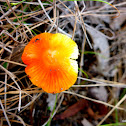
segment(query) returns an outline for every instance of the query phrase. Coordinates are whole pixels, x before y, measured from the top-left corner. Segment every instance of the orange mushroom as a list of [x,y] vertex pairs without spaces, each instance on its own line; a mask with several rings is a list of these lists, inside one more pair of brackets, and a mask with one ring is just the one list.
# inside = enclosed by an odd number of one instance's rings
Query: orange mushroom
[[76,43],[70,38],[63,34],[59,33],[55,34],[49,33],[42,33],[31,39],[31,40],[25,48],[23,54],[22,53],[22,58],[23,62],[28,66],[25,69],[26,74],[30,77],[29,78],[33,84],[43,89],[45,92],[50,93],[59,93],[70,88],[76,81],[77,79],[78,69],[78,65],[76,60],[74,60],[78,58],[78,48]]

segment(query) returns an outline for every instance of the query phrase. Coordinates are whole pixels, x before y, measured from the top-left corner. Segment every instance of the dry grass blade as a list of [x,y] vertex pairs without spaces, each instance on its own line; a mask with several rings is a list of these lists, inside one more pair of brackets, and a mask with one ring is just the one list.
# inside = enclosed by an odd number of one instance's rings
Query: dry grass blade
[[[110,107],[114,108],[116,106],[110,105],[112,104],[105,103],[105,102],[94,99],[81,95],[73,92],[68,91],[64,91],[64,93],[66,93],[78,96],[79,97],[83,98],[87,100],[88,100],[102,104],[103,104]],[[117,109],[121,110],[126,111],[124,108],[116,107]]]
[[11,124],[6,113],[6,110],[5,110],[3,105],[1,101],[1,98],[0,100],[0,104],[3,112],[5,116],[7,122],[9,126],[11,126]]
[[[45,9],[41,1],[39,0],[38,1],[46,15],[51,23],[56,27],[57,27],[54,21],[54,24],[51,18],[50,18]],[[58,28],[58,30],[62,33],[67,35],[67,36],[71,37],[71,35],[70,35],[62,30],[63,29]]]
[[26,67],[27,65],[16,62],[8,60],[2,59],[0,59],[0,61],[2,61],[14,64]]
[[8,114],[12,115],[18,119],[21,123],[22,124],[24,125],[22,126],[26,126],[25,122],[24,122],[20,116],[13,114],[15,113],[8,112]]
[[124,95],[122,99],[113,107],[110,111],[98,124],[98,126],[100,126],[112,113],[122,102],[126,99],[126,95]]
[[61,105],[64,98],[64,94],[62,93],[59,94],[59,99],[61,96],[61,99],[56,108],[53,114],[51,112],[50,117],[43,125],[42,126],[48,125],[46,124],[49,122],[50,118],[53,118]]
[[15,75],[14,75],[2,66],[0,64],[0,68],[2,68],[11,78],[15,83],[19,89],[19,102],[18,109],[20,112],[21,102],[21,89],[19,85],[15,79],[16,78]]
[[104,81],[106,80],[101,80],[94,78],[95,79],[90,79],[79,77],[78,78],[85,81],[92,82],[97,83],[95,84],[94,84],[90,85],[92,84],[86,85],[74,85],[71,87],[89,87],[102,86],[106,86],[117,87],[126,88],[126,85],[123,83],[118,82],[106,81],[108,80]]

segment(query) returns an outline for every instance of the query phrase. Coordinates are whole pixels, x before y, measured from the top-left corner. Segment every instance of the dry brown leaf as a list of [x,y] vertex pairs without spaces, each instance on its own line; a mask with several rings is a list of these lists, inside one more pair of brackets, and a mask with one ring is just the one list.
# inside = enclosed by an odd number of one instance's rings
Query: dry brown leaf
[[69,107],[69,108],[59,115],[57,115],[56,114],[55,119],[64,119],[74,115],[78,112],[86,107],[88,107],[88,101],[84,99],[79,100],[77,103],[76,103]]

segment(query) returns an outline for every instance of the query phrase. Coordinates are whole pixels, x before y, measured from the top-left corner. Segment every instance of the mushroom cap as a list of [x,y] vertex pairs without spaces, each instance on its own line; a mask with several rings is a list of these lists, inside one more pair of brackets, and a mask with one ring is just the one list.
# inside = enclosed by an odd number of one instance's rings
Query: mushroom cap
[[33,84],[43,89],[45,92],[50,93],[59,93],[70,88],[76,81],[77,79],[78,69],[78,65],[76,60],[74,60],[78,58],[78,49],[77,45],[72,39],[65,35],[60,33],[53,34],[51,33],[42,33],[31,39],[31,40],[25,48],[21,58],[22,58],[22,60],[27,66],[25,69],[26,74],[30,77],[29,78]]

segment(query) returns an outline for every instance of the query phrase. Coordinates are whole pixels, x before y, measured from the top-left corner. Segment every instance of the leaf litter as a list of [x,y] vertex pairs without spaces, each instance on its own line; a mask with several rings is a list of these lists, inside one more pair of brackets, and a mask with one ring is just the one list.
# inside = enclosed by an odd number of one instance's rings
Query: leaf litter
[[[116,18],[112,18],[117,15],[117,11],[112,7],[97,1],[62,1],[58,0],[50,1],[18,1],[2,0],[0,3],[0,66],[0,105],[0,125],[11,125],[15,126],[17,125],[30,126],[47,124],[49,118],[51,121],[50,125],[58,125],[62,126],[72,125],[72,126],[89,124],[89,126],[95,125],[116,123],[116,125],[125,122],[126,113],[125,110],[125,92],[126,74],[125,69],[126,63],[125,59],[126,49],[126,32],[125,17],[126,11],[125,7],[126,5],[125,0],[110,2],[118,8],[121,14]],[[67,35],[73,38],[73,39],[78,45],[80,52],[78,63],[82,62],[81,70],[82,74],[79,74],[79,78],[84,78],[88,77],[89,80],[80,79],[78,86],[81,87],[71,87],[69,90],[70,93],[65,94],[64,92],[58,95],[55,112],[53,114],[54,119],[50,116],[54,106],[55,100],[55,95],[46,94],[41,89],[34,86],[24,72],[25,66],[20,59],[24,48],[28,43],[32,37],[42,32],[48,32],[55,33],[59,32]],[[79,95],[94,99],[94,100],[103,101],[102,104],[88,100],[80,98]],[[116,107],[111,109],[109,106],[116,106]],[[105,88],[103,84],[109,84]],[[121,88],[117,88],[119,84],[121,84]],[[90,49],[90,44],[94,48]],[[89,53],[93,51],[95,53]],[[80,53],[82,52],[88,52],[86,53]],[[91,87],[87,86],[94,85]],[[99,87],[94,87],[98,85]],[[78,96],[74,95],[76,93]]]

